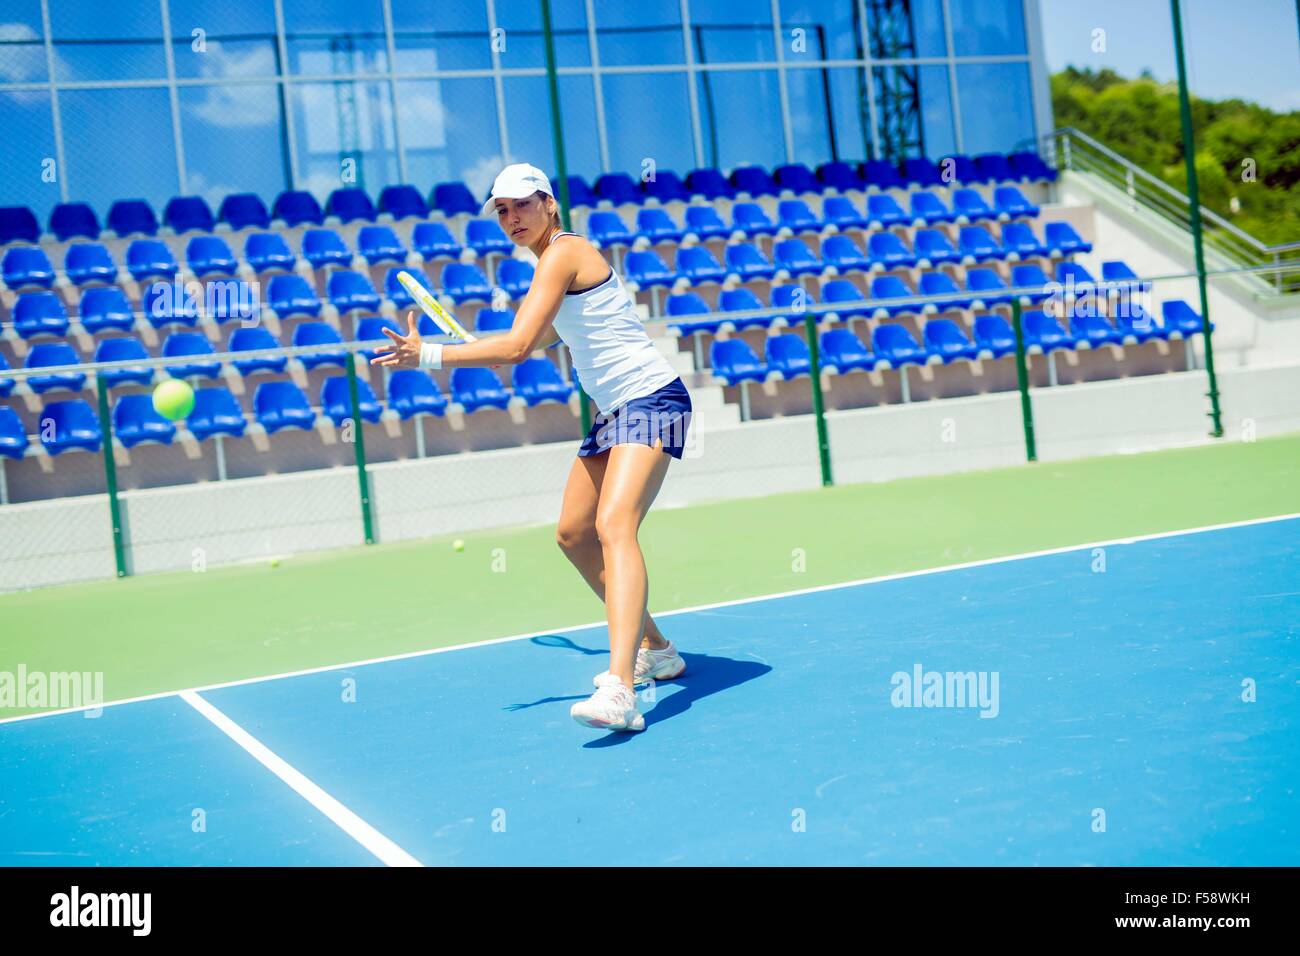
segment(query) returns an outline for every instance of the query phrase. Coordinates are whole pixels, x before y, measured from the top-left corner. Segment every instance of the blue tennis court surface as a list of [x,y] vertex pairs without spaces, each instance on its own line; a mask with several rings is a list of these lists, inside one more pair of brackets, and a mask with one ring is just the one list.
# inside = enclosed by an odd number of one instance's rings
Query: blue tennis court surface
[[[203,691],[201,696],[367,824],[424,864],[791,864],[1300,865],[1300,520],[1289,519],[964,568],[676,614],[662,620],[689,662],[684,678],[655,686],[644,735],[605,735],[578,727],[567,712],[606,665],[603,627]],[[0,864],[378,864],[379,859],[179,697],[107,707],[98,719],[70,713],[0,725]],[[974,673],[986,691],[985,705],[896,707],[895,673]]]

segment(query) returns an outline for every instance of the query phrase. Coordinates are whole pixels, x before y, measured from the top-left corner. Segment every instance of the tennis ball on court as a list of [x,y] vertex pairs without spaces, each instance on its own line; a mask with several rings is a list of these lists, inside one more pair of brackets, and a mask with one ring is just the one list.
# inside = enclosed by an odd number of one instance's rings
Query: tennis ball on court
[[152,404],[156,411],[165,418],[175,421],[186,417],[193,409],[195,402],[194,391],[188,383],[179,379],[169,379],[159,384],[152,393]]
[[465,545],[464,541],[460,539],[456,539],[452,545],[454,550],[458,552],[463,552]]
[[272,558],[269,565],[273,568],[280,566],[280,560],[277,558]]

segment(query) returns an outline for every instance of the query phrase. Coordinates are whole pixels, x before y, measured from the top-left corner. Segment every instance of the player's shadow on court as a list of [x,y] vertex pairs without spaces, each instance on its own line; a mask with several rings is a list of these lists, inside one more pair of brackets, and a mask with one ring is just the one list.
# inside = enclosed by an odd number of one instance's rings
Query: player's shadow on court
[[[705,654],[682,653],[687,669],[680,678],[655,682],[652,692],[649,685],[640,685],[637,690],[647,727],[679,715],[690,709],[697,701],[760,677],[772,670],[770,665],[754,660],[742,660]],[[544,635],[530,640],[541,647],[565,649],[591,656],[603,656],[609,652],[604,648],[594,649],[581,646],[560,635]],[[589,748],[616,746],[629,742],[640,735],[633,733],[609,733],[583,745]],[[513,705],[506,709],[517,710],[548,703],[568,702],[586,699],[586,693],[571,696],[543,698],[530,704]],[[646,698],[653,692],[653,704]]]

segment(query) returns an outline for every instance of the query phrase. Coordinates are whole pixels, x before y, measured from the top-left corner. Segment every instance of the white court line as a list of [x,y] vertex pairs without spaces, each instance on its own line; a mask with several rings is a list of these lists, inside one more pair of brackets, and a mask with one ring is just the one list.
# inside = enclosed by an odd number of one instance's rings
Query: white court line
[[386,865],[392,867],[422,867],[421,863],[314,783],[255,738],[216,707],[191,690],[179,692],[180,697],[248,753]]
[[[860,586],[1092,549],[1299,519],[1300,512],[1283,515],[1086,543],[891,574],[656,612],[653,616],[660,618]],[[528,639],[540,636],[579,631],[606,625],[604,619],[595,622],[547,629],[504,637],[397,654],[206,685],[188,689],[194,692],[205,692],[263,682],[354,668],[460,650]],[[0,719],[0,725],[16,722],[173,697],[186,691],[172,690],[91,705],[41,712]]]

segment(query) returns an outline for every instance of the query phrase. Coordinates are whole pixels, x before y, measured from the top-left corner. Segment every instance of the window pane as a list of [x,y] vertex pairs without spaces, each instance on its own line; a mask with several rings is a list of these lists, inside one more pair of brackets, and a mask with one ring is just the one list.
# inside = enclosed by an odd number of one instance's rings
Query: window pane
[[[776,71],[707,71],[697,75],[705,164],[724,168],[753,164],[769,167],[785,163],[785,155],[778,82]],[[735,120],[740,116],[744,117],[743,123]]]
[[272,77],[277,75],[278,54],[272,5],[245,0],[240,3],[224,2],[218,10],[209,0],[168,0],[176,76],[183,78],[210,78],[216,81],[227,76],[250,77]]
[[964,151],[971,155],[985,152],[1011,152],[1021,141],[1034,137],[1033,108],[1028,64],[1020,63],[963,64],[957,67],[958,94],[961,105]]
[[892,66],[873,68],[880,156],[895,161],[908,156],[938,156],[956,149],[948,71],[947,66]]
[[298,74],[316,75],[372,73],[386,71],[388,67],[381,5],[379,0],[283,0],[286,43],[291,71]]
[[598,47],[602,66],[679,64],[684,62],[679,0],[637,0],[625,3],[601,3],[595,11],[598,34]]
[[941,0],[914,0],[910,5],[910,22],[901,5],[894,5],[895,10],[902,11],[891,16],[887,15],[873,14],[870,34],[874,58],[879,59],[892,59],[916,56],[923,57],[946,56],[946,48]]
[[309,190],[323,201],[334,189],[353,186],[362,188],[373,194],[398,179],[391,104],[387,82],[336,82],[292,85],[294,126],[298,156],[299,188]]
[[[861,33],[857,16],[857,0],[781,0],[782,41],[785,45],[783,55],[787,62],[793,61],[831,59],[862,59]],[[796,37],[792,37],[792,29],[803,29],[802,50],[795,49]]]
[[394,3],[392,7],[396,68],[399,73],[428,72],[447,70],[487,69],[492,67],[489,30],[485,3],[481,0],[450,0],[439,4],[403,2]]
[[994,55],[1026,53],[1026,46],[1022,5],[1017,2],[992,3],[987,0],[949,0],[955,55]]
[[[508,68],[545,67],[544,37],[539,3],[502,3],[498,2],[495,7],[497,26],[505,31],[504,46],[500,56],[501,67]],[[585,4],[580,0],[559,0],[551,3],[552,28],[558,66],[590,66],[590,49],[586,23]]]
[[766,3],[737,4],[731,0],[691,0],[689,7],[691,31],[697,62],[704,63],[737,62],[772,62],[775,58],[775,53],[770,6]]
[[866,135],[868,123],[864,77],[861,70],[849,68],[790,70],[787,74],[795,161],[814,167],[832,159],[863,160],[870,154]]
[[[556,170],[546,77],[509,77],[504,80],[505,99],[511,160],[530,162],[554,177]],[[600,173],[600,159],[594,109],[592,79],[588,76],[560,76],[558,80],[565,137],[566,163],[569,173],[590,178]]]
[[669,74],[608,74],[602,78],[611,170],[639,176],[643,159],[652,158],[658,168],[681,172],[695,167],[687,81],[685,74]]
[[23,205],[33,209],[42,226],[47,222],[49,213],[59,200],[59,176],[63,174],[56,166],[50,95],[42,91],[0,93],[0,112],[7,120],[6,134],[0,138],[0,168],[6,171],[0,179],[0,206]]
[[398,83],[398,113],[409,179],[427,194],[435,182],[463,180],[475,194],[485,196],[502,165],[494,89],[491,78],[477,79],[425,80]]
[[145,198],[160,215],[167,200],[179,192],[169,98],[166,89],[144,89],[65,90],[60,93],[59,104],[66,159],[65,174],[72,199],[89,201],[103,217],[113,200]]
[[178,91],[187,176],[184,193],[204,196],[215,212],[224,196],[230,193],[252,191],[263,197],[269,205],[275,195],[287,188],[289,177],[282,126],[280,91],[276,85],[232,85],[205,87],[181,87]]
[[48,73],[43,38],[41,13],[39,0],[6,0],[5,11],[0,17],[0,82],[42,82],[48,80]]
[[156,0],[123,0],[107,4],[99,0],[60,0],[49,4],[50,19],[57,60],[58,80],[77,80],[166,78],[166,67],[163,47],[160,5]]

